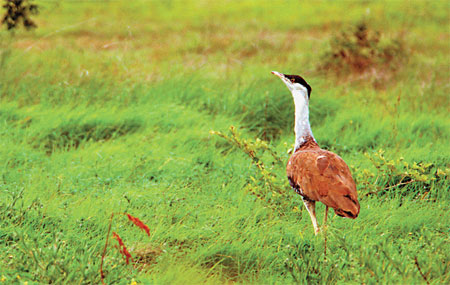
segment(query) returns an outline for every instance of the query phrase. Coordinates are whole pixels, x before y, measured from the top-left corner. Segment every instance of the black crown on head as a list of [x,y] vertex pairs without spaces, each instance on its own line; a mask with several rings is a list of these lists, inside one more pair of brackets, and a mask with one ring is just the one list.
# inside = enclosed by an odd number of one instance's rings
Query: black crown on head
[[292,83],[298,83],[304,86],[308,91],[308,100],[310,97],[312,89],[310,85],[305,81],[305,79],[298,75],[290,75],[284,74],[285,77],[289,79]]

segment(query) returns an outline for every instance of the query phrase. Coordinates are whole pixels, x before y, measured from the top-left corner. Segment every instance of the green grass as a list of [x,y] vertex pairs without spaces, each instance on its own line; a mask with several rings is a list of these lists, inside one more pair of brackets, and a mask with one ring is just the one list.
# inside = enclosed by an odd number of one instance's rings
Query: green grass
[[[238,2],[204,1],[111,1],[106,3],[36,1],[42,12],[33,18],[39,27],[33,32],[18,30],[13,36],[3,29],[0,35],[0,279],[5,282],[100,283],[100,261],[111,213],[127,212],[143,220],[151,229],[150,239],[119,215],[111,226],[123,238],[132,255],[146,260],[136,268],[126,264],[111,242],[104,263],[107,283],[236,283],[425,283],[414,259],[430,284],[450,283],[450,149],[448,32],[450,5],[444,1],[299,2],[295,1],[251,1]],[[287,89],[269,71],[302,74],[312,86],[311,117],[313,133],[321,146],[339,153],[351,167],[360,192],[361,214],[355,221],[330,214],[326,258],[323,236],[314,236],[310,219],[299,197],[289,188],[283,169],[293,143],[293,103]],[[332,36],[363,21],[386,36],[403,39],[407,59],[393,72],[379,67],[365,74],[339,75],[317,71]],[[263,139],[284,161],[273,165],[266,151],[257,152],[286,193],[283,204],[275,209],[248,192],[249,185],[271,197],[262,175],[244,152],[209,132],[213,130],[224,132],[233,124],[243,138]],[[318,219],[322,221],[325,206],[318,204]],[[375,157],[383,149],[385,161]]]

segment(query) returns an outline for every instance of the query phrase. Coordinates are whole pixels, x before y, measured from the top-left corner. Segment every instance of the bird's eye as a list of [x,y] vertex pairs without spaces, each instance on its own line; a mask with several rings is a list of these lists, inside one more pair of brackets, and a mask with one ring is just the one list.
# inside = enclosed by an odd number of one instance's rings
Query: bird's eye
[[294,83],[295,83],[295,79],[291,79],[291,82]]

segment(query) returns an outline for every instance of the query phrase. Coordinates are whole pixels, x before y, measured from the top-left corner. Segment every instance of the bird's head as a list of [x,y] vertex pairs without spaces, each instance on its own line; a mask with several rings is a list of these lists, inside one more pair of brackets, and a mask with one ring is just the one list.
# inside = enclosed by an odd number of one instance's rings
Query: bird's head
[[291,92],[294,97],[300,95],[304,96],[304,99],[308,102],[312,91],[311,87],[301,76],[297,75],[289,75],[280,73],[276,71],[272,71],[272,75],[273,74],[279,77],[285,84]]

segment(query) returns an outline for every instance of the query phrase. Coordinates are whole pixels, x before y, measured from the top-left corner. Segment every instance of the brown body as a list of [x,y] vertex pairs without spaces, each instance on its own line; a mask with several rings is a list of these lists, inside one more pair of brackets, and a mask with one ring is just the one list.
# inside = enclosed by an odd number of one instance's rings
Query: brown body
[[290,184],[298,194],[302,195],[304,200],[309,201],[319,201],[329,207],[333,208],[337,215],[354,219],[358,216],[360,208],[357,198],[356,186],[349,169],[346,163],[337,155],[331,152],[321,149],[315,141],[311,138],[307,138],[306,142],[296,150],[289,160],[287,166],[287,174]]

